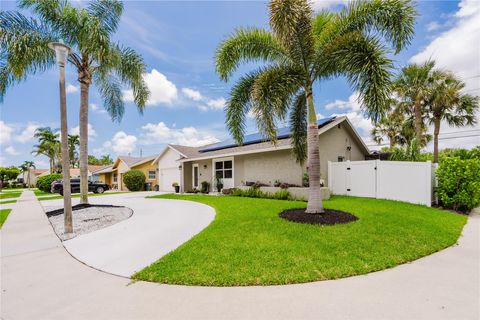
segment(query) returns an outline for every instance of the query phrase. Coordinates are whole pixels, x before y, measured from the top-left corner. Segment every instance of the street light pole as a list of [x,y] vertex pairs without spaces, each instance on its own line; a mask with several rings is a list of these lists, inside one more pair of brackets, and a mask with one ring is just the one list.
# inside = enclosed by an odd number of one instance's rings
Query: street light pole
[[71,195],[70,176],[70,162],[68,148],[68,138],[67,115],[66,100],[65,77],[65,66],[68,55],[71,49],[61,42],[53,42],[48,44],[49,48],[55,51],[56,55],[56,60],[59,67],[60,108],[61,122],[61,151],[62,163],[63,185],[64,215],[64,225],[65,233],[72,233],[73,231]]

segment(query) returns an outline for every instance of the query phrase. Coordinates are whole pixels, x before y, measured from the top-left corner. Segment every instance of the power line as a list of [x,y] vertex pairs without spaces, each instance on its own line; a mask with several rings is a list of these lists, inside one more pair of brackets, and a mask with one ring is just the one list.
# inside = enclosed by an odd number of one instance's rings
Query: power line
[[[480,133],[478,134],[466,135],[462,136],[448,137],[439,137],[439,141],[442,140],[456,139],[461,138],[476,137],[480,137]],[[388,146],[390,144],[388,143],[383,143],[381,144],[367,144],[368,147]]]
[[441,135],[450,134],[466,133],[471,132],[476,132],[480,131],[480,127],[479,129],[466,130],[454,132],[455,131],[451,132],[446,132],[440,133],[440,137]]

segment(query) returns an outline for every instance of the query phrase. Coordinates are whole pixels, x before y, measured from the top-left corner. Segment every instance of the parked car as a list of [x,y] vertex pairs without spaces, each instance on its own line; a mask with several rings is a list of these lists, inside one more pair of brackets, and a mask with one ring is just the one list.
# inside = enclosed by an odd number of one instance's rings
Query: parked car
[[[109,190],[109,186],[107,184],[100,182],[93,182],[89,181],[88,186],[88,190],[89,192],[98,193],[103,193],[107,190]],[[61,180],[55,180],[51,185],[51,192],[54,193],[58,193],[63,196],[63,181]],[[71,179],[70,181],[71,189],[71,193],[79,193],[80,191],[80,179]]]

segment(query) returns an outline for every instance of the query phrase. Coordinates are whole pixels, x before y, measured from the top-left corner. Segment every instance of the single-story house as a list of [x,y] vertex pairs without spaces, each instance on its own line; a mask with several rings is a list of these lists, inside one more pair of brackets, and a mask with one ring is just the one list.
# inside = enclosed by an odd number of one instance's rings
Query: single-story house
[[[158,164],[164,157],[168,158],[168,166],[171,173],[170,180],[179,178],[182,193],[201,188],[202,181],[208,181],[214,189],[216,177],[222,180],[224,188],[230,188],[245,185],[249,182],[259,182],[272,185],[277,181],[301,186],[307,166],[297,163],[292,151],[290,128],[280,128],[278,132],[278,136],[276,145],[263,137],[258,133],[245,136],[243,145],[238,145],[232,140],[225,141],[201,147],[190,147],[175,145],[171,145],[155,160]],[[321,169],[320,168],[321,178],[326,184],[328,180],[328,161],[365,160],[366,156],[371,152],[346,116],[321,119],[318,123]],[[175,166],[172,160],[178,155]],[[173,168],[178,168],[178,174]],[[163,169],[159,166],[159,171]]]
[[173,191],[174,189],[172,185],[176,183],[180,185],[181,179],[181,169],[182,167],[178,160],[182,158],[186,158],[186,154],[182,151],[196,150],[198,148],[189,147],[178,145],[173,145],[171,144],[166,146],[158,156],[154,159],[153,164],[157,166],[159,191]]
[[[93,176],[93,173],[101,169],[106,167],[107,166],[97,165],[88,165],[88,174],[89,180],[92,180]],[[80,178],[80,169],[78,168],[70,168],[69,173],[70,171],[70,178]],[[44,176],[50,174],[50,170],[47,169],[43,170],[42,168],[42,173],[37,176]]]
[[124,191],[128,190],[123,182],[123,174],[128,171],[134,169],[143,171],[146,177],[146,183],[152,184],[151,185],[152,190],[158,188],[157,173],[157,166],[152,163],[156,156],[142,157],[119,156],[112,165],[94,172],[95,178],[98,181],[111,185],[113,189]]
[[22,173],[16,178],[19,183],[21,178],[21,183],[26,183],[24,184],[30,183],[31,187],[36,185],[37,178],[41,175],[46,172],[49,172],[49,169],[35,169],[31,168],[29,172],[27,171]]

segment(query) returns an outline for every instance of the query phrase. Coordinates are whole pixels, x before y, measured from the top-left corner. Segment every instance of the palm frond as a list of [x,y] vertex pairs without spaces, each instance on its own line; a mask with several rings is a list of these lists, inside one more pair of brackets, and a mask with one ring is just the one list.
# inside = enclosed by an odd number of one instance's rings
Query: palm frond
[[269,32],[262,29],[250,28],[243,28],[236,31],[236,32],[221,43],[218,47],[215,55],[216,71],[222,80],[227,81],[232,74],[237,70],[238,66],[242,63],[258,61],[259,62],[269,62],[283,60],[287,60],[288,58],[284,49],[273,35]]
[[124,112],[124,103],[122,97],[122,90],[121,81],[118,76],[111,72],[106,74],[98,72],[94,74],[94,81],[96,85],[103,100],[103,105],[113,121],[117,121],[120,122],[123,116]]
[[298,163],[303,164],[307,157],[307,114],[306,97],[305,92],[302,90],[298,92],[293,101],[290,116],[291,137],[292,141],[293,152]]
[[91,16],[95,17],[100,20],[101,25],[103,29],[107,31],[109,34],[113,34],[117,30],[123,10],[123,2],[116,0],[95,0],[97,1],[92,1],[88,4],[87,9]]

